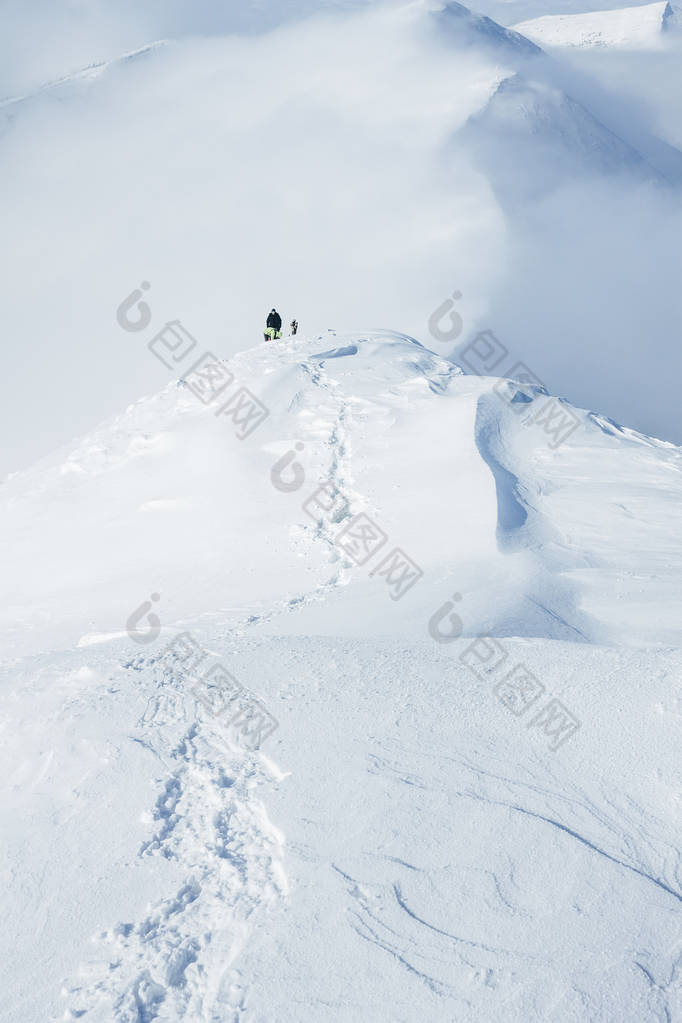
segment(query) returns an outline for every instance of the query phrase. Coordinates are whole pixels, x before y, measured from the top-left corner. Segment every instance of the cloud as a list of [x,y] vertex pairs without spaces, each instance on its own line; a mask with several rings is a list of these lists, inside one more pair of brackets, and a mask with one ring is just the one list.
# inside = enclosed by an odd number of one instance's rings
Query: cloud
[[[519,70],[518,55],[444,37],[429,12],[414,4],[315,16],[260,35],[181,39],[0,109],[0,211],[6,244],[2,268],[6,289],[4,329],[11,387],[0,427],[15,438],[0,472],[16,469],[167,382],[170,374],[151,356],[146,343],[167,320],[180,319],[204,346],[226,356],[260,341],[264,317],[273,304],[309,334],[333,328],[385,327],[406,331],[445,353],[429,333],[428,317],[455,289],[463,293],[461,308],[468,329],[484,323],[510,339],[552,388],[638,428],[673,436],[660,406],[661,391],[647,400],[640,381],[641,329],[648,321],[660,340],[656,364],[661,368],[664,338],[671,339],[667,357],[674,358],[673,321],[677,313],[673,265],[674,202],[635,184],[579,180],[551,187],[520,210],[507,209],[458,133],[469,118],[484,107],[502,79]],[[116,324],[115,308],[143,279],[152,283],[147,297],[154,315],[149,335],[124,334]],[[608,350],[619,363],[613,374],[578,372]],[[498,158],[525,172],[520,154],[502,146]],[[123,8],[117,30],[129,32]],[[142,41],[144,17],[133,27]],[[35,33],[47,35],[48,15]]]

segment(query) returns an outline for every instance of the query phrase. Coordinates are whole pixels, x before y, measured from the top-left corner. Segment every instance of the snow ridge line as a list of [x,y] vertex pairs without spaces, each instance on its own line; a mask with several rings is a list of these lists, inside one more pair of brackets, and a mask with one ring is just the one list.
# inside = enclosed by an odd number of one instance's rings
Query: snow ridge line
[[85,79],[97,77],[109,67],[137,59],[172,43],[170,39],[161,39],[111,59],[92,63],[78,70],[48,81],[28,92],[0,99],[0,109],[38,97],[58,87]]

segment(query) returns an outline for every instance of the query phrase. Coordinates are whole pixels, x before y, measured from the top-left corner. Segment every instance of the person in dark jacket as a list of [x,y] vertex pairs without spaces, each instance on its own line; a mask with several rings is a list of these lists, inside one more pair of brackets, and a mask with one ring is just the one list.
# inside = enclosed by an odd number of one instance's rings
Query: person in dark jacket
[[271,341],[282,337],[281,329],[282,323],[281,317],[273,307],[267,318],[266,325],[266,329],[264,333],[264,337],[265,341]]

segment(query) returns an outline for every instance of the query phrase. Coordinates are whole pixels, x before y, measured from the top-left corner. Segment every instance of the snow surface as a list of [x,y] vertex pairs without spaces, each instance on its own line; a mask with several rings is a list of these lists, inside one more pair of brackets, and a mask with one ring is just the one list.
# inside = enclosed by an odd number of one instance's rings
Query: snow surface
[[664,46],[667,33],[677,31],[682,25],[681,13],[666,0],[656,3],[611,10],[572,14],[548,15],[520,23],[515,26],[516,31],[543,46],[554,47],[570,46],[589,47],[655,48]]
[[[680,681],[682,674],[682,424],[679,412],[682,304],[682,35],[667,3],[593,13],[587,0],[482,0],[475,11],[453,0],[276,0],[238,5],[202,0],[53,0],[35,5],[6,0],[0,37],[0,160],[5,398],[0,408],[0,857],[4,895],[0,1023],[442,1023],[675,1023],[682,1020]],[[254,347],[271,304],[301,323],[300,335]]]
[[[682,561],[682,452],[512,379],[471,375],[406,336],[388,331],[330,333],[242,351],[223,365],[270,413],[243,441],[237,425],[176,381],[3,486],[2,810],[8,909],[2,938],[7,966],[3,1011],[8,1023],[69,1019],[101,1021],[417,1021],[655,1021],[681,1018],[679,781]],[[280,725],[255,752],[198,700],[192,677],[163,653],[185,631],[264,704]],[[383,550],[361,565],[344,544],[343,532],[363,514],[387,537]],[[378,565],[397,546],[423,574],[399,599]],[[501,683],[509,670],[525,673],[542,695],[524,714]],[[131,618],[154,592],[160,629],[147,644],[128,634]],[[558,700],[574,722],[561,744],[536,712]],[[570,432],[561,440],[546,421],[547,406],[569,418]],[[309,502],[326,482],[336,489],[329,514]],[[492,649],[504,667],[482,662]]]

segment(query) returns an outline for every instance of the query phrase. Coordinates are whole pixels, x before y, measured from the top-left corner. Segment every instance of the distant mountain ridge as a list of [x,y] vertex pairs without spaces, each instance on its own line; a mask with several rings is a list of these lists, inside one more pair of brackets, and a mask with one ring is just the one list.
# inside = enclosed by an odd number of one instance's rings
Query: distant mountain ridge
[[663,45],[666,35],[678,31],[682,26],[682,13],[665,0],[654,3],[635,7],[576,14],[549,15],[521,22],[514,26],[515,31],[543,46],[551,47],[618,48],[654,48]]
[[[516,74],[503,80],[483,110],[472,117],[458,134],[458,138],[473,147],[481,166],[502,198],[516,200],[530,198],[573,178],[578,173],[633,176],[643,181],[663,181],[663,176],[638,151],[603,124],[586,108],[556,87]],[[500,159],[503,150],[514,152],[516,159],[512,162]]]

